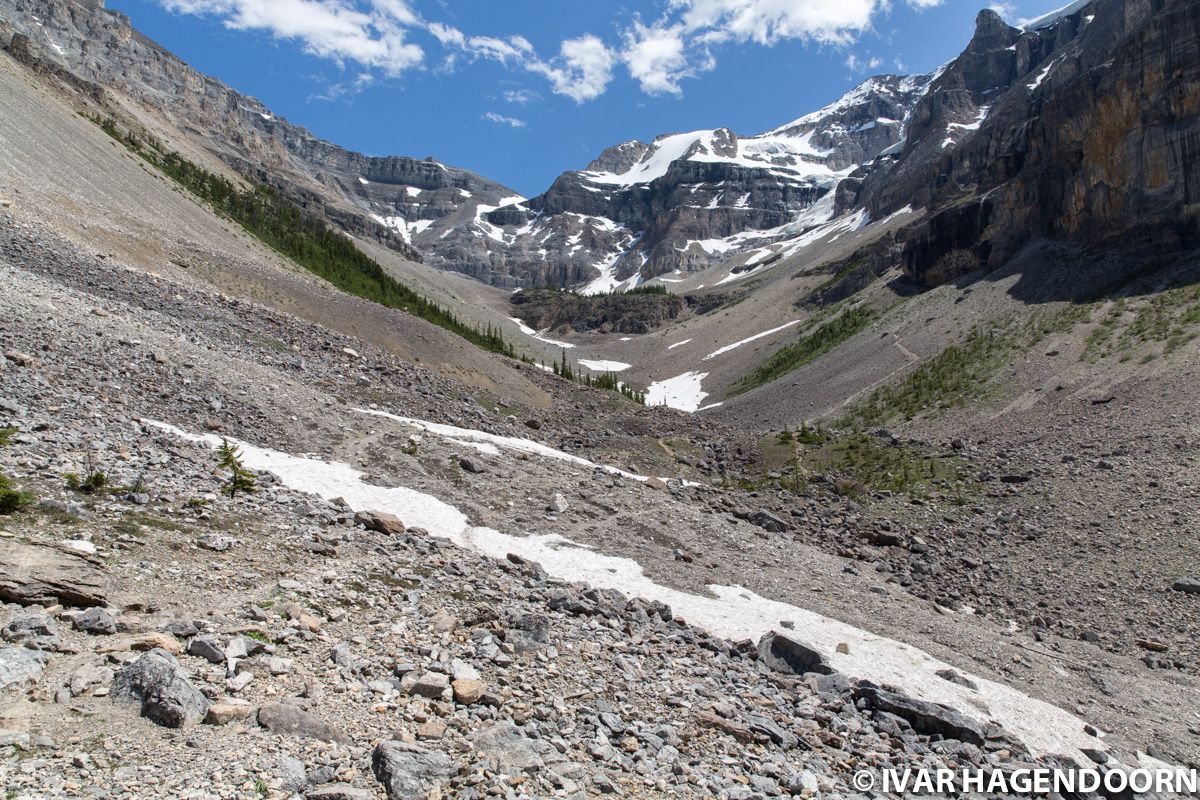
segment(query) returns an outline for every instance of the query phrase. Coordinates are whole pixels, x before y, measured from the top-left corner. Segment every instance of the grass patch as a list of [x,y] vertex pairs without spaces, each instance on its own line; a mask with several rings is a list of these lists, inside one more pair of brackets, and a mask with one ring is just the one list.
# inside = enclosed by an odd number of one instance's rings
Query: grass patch
[[18,431],[18,429],[14,427],[5,427],[0,429],[0,446],[11,446],[13,437]]
[[1164,357],[1200,336],[1200,286],[1187,286],[1161,292],[1151,297],[1138,300],[1119,299],[1114,303],[1089,336],[1084,355],[1085,360],[1094,361],[1116,355],[1121,363],[1133,359],[1132,350],[1147,344],[1162,343]]
[[124,514],[122,525],[133,526],[137,531],[142,527],[147,527],[165,531],[182,532],[189,530],[185,526],[153,515],[135,512]]
[[856,496],[875,491],[888,491],[912,495],[925,494],[936,486],[949,490],[961,497],[970,478],[962,462],[952,457],[944,457],[882,437],[858,431],[837,434],[804,425],[797,431],[786,430],[763,439],[759,444],[765,472],[778,473],[780,486],[798,493],[807,489],[811,475],[818,474],[833,477],[829,487],[836,494]]
[[859,306],[846,309],[842,314],[816,328],[810,333],[803,335],[797,341],[778,350],[756,369],[737,383],[734,393],[740,393],[775,380],[813,361],[862,330],[879,317],[879,312],[869,307]]

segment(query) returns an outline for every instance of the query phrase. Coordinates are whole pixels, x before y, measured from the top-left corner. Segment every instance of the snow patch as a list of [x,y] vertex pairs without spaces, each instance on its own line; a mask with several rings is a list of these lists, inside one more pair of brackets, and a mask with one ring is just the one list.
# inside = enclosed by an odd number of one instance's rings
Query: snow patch
[[542,332],[535,331],[518,318],[509,317],[511,321],[517,324],[521,332],[539,341],[556,346],[564,348],[572,348],[576,346],[571,343],[549,339],[544,337]]
[[671,350],[686,344],[693,340],[689,338],[672,344],[667,347],[668,350]]
[[743,345],[771,335],[790,327],[799,324],[802,320],[795,320],[777,327],[754,335],[726,346],[720,348],[704,357],[702,361],[708,361],[715,357],[737,348]]
[[646,392],[645,402],[647,406],[663,405],[688,412],[695,412],[708,394],[702,390],[702,381],[710,373],[690,371],[669,379],[651,383]]
[[618,372],[627,369],[632,365],[627,363],[609,360],[601,360],[579,359],[577,363],[587,369],[598,372]]

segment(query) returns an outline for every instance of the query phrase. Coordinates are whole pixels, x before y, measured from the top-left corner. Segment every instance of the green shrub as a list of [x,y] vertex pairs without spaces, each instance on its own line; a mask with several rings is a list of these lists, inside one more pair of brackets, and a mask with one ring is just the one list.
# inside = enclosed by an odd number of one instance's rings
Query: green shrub
[[32,492],[16,490],[13,486],[10,478],[4,474],[0,472],[0,514],[9,514],[24,509],[33,503],[36,497]]
[[108,480],[106,474],[100,471],[89,471],[82,477],[75,473],[68,473],[64,476],[67,488],[76,491],[86,494],[94,494],[102,491],[108,486]]

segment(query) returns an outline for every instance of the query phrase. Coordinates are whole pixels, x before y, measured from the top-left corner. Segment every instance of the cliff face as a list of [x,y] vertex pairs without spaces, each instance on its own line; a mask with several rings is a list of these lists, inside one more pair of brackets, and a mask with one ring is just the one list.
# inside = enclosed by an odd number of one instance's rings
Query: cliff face
[[992,269],[1004,263],[1026,242],[1035,237],[1066,239],[1089,245],[1170,253],[1195,247],[1200,237],[1200,6],[1187,0],[1096,0],[1062,16],[1019,29],[1008,26],[989,10],[980,13],[974,38],[961,56],[949,65],[914,108],[907,141],[898,157],[877,159],[854,199],[879,218],[905,205],[927,205],[931,214],[908,235],[903,255],[906,270],[925,285],[935,285],[981,267]]

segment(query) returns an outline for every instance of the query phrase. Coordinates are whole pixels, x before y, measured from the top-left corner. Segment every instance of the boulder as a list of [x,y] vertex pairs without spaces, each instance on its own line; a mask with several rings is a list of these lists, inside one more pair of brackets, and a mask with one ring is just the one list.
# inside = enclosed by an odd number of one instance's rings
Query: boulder
[[817,673],[823,675],[828,675],[834,672],[825,657],[813,648],[787,635],[772,631],[764,635],[759,641],[757,650],[759,660],[772,670],[787,674],[802,675],[808,673]]
[[73,625],[76,630],[95,635],[108,635],[116,633],[117,629],[116,622],[112,615],[105,609],[97,606],[89,608],[74,618]]
[[49,656],[43,652],[32,650],[22,647],[2,647],[0,651],[0,691],[6,690],[13,686],[23,690],[28,684],[35,682],[41,675],[49,660]]
[[525,737],[517,726],[510,722],[500,722],[483,729],[474,735],[471,740],[474,747],[484,757],[495,760],[506,770],[535,771],[544,766],[543,754],[553,747],[547,743]]
[[454,763],[443,753],[400,741],[386,740],[377,745],[372,754],[372,771],[384,788],[390,800],[415,800],[426,797],[431,789],[457,772]]
[[257,717],[259,724],[274,733],[305,738],[312,738],[328,742],[347,742],[350,738],[336,727],[320,718],[296,706],[282,703],[271,703],[260,708]]
[[784,532],[788,530],[789,526],[787,522],[768,511],[764,509],[758,511],[749,518],[750,523],[770,532]]
[[928,735],[939,735],[979,746],[985,744],[986,738],[983,725],[948,706],[920,700],[863,682],[855,692],[856,699],[864,699],[872,708],[892,714],[905,720],[918,732]]
[[35,612],[16,617],[0,631],[0,639],[32,649],[51,651],[57,650],[61,644],[54,621],[44,613]]
[[140,702],[142,715],[166,727],[184,727],[204,720],[210,703],[191,683],[187,675],[172,655],[161,649],[153,649],[116,673],[110,697],[116,702]]
[[57,603],[83,608],[107,604],[105,582],[102,575],[100,562],[83,554],[52,547],[27,544],[13,540],[2,540],[0,544],[0,600],[25,605],[53,605]]
[[397,517],[390,513],[366,510],[358,512],[355,516],[355,522],[362,525],[369,530],[376,531],[388,535],[398,535],[405,532],[407,526]]

